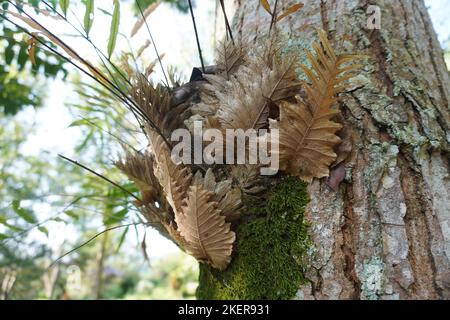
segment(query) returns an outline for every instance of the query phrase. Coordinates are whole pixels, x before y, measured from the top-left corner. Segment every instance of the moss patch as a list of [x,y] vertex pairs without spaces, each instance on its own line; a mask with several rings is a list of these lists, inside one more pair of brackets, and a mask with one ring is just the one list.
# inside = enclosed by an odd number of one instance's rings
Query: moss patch
[[228,269],[223,272],[213,269],[206,265],[200,265],[199,286],[197,290],[197,298],[202,299],[290,299],[294,297],[300,285],[305,282],[303,261],[309,246],[307,231],[308,226],[303,219],[305,207],[309,201],[305,183],[294,177],[285,177],[269,194],[266,202],[256,207],[252,202],[251,212],[258,211],[262,213],[259,217],[253,218],[240,224],[237,230],[237,242],[234,256]]

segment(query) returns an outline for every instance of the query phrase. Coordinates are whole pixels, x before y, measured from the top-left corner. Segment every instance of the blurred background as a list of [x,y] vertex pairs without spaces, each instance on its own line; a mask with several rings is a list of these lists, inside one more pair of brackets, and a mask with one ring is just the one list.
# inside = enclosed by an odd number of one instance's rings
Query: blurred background
[[[117,136],[138,147],[143,142],[125,109],[114,103],[110,95],[59,57],[37,46],[31,62],[29,48],[30,38],[16,26],[0,18],[0,299],[194,299],[197,285],[198,267],[195,260],[182,252],[171,242],[145,226],[133,204],[122,191],[58,157],[59,153],[84,163],[133,192],[138,192],[112,164],[121,150]],[[165,0],[149,17],[148,24],[165,67],[170,66],[182,82],[188,80],[193,67],[200,64],[187,0]],[[98,54],[88,42],[94,42],[103,53],[107,51],[108,36],[113,12],[113,1],[96,1],[93,24],[87,41],[63,21],[50,18],[41,10],[32,13],[51,30],[56,30],[73,47],[91,61],[98,61]],[[223,21],[219,21],[219,0],[194,0],[193,5],[206,66],[213,63],[214,45],[224,34]],[[149,37],[146,28],[142,28],[134,37],[130,38],[130,32],[140,13],[134,0],[121,0],[119,32],[115,49],[116,53],[137,51]],[[450,22],[448,18],[450,0],[426,0],[429,11],[450,66]],[[85,15],[86,1],[72,1],[66,18],[75,24]],[[141,55],[143,66],[150,64],[156,57],[150,45]],[[155,66],[154,81],[164,79],[161,70]],[[139,0],[142,9],[147,8],[154,0]],[[122,55],[118,54],[112,58],[120,61]],[[6,10],[6,1],[0,1],[1,6]],[[58,6],[58,1],[48,1],[51,5]],[[36,6],[41,1],[27,1]]]

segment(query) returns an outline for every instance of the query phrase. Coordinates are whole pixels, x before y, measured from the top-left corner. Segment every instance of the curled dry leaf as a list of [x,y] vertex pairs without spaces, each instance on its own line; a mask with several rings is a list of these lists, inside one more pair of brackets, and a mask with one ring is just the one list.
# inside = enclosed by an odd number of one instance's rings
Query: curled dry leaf
[[165,53],[161,53],[159,58],[152,61],[146,68],[144,74],[147,79],[153,71],[158,61],[163,59],[165,55]]
[[335,134],[342,126],[329,120],[340,111],[338,109],[324,108],[317,110],[313,110],[307,105],[299,103],[289,103],[285,102],[281,104],[280,117],[280,121],[271,126],[280,130],[280,167],[289,173],[298,176],[304,180],[310,182],[314,177],[319,178],[328,176],[330,164],[335,160],[336,155],[333,149],[341,140]]
[[206,190],[200,185],[192,185],[189,189],[186,201],[181,213],[177,214],[175,218],[180,234],[187,242],[186,250],[192,254],[196,259],[210,264],[217,269],[224,270],[228,265],[231,259],[232,250],[235,239],[235,233],[230,230],[230,223],[226,223],[224,217],[217,208],[217,203],[210,201],[212,193]]

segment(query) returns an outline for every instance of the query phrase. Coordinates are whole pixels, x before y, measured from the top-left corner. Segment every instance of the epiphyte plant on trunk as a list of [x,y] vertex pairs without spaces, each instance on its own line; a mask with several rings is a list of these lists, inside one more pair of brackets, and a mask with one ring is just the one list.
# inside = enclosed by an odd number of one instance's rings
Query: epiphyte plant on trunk
[[[266,129],[268,134],[276,128],[279,132],[279,150],[280,168],[287,174],[296,176],[305,181],[329,176],[329,168],[337,159],[335,150],[341,140],[336,134],[343,126],[334,120],[339,113],[337,96],[345,89],[345,83],[360,66],[352,63],[361,56],[336,54],[323,31],[318,30],[319,42],[312,44],[313,52],[306,52],[310,66],[300,65],[298,56],[286,51],[286,37],[276,26],[285,18],[301,9],[304,4],[295,4],[278,15],[277,1],[272,9],[266,0],[261,0],[261,6],[272,16],[267,38],[262,45],[256,47],[243,37],[234,38],[226,17],[227,39],[218,44],[215,66],[203,67],[200,76],[192,77],[190,82],[181,85],[173,80],[171,86],[164,71],[165,83],[154,84],[149,78],[157,62],[164,69],[146,20],[156,8],[157,3],[141,11],[141,17],[133,28],[131,36],[137,33],[142,26],[146,26],[158,59],[142,71],[128,62],[128,57],[139,58],[130,54],[122,56],[120,68],[111,61],[116,41],[120,16],[119,1],[115,1],[108,47],[108,55],[98,54],[105,68],[98,68],[88,61],[14,2],[8,1],[18,12],[1,12],[4,18],[14,23],[7,15],[23,22],[38,33],[21,28],[44,47],[53,51],[39,35],[44,36],[64,51],[63,57],[105,88],[130,110],[148,140],[148,146],[144,152],[125,146],[125,154],[114,164],[139,187],[141,197],[134,202],[150,225],[200,261],[220,270],[226,269],[230,262],[236,235],[233,229],[239,222],[240,214],[246,210],[242,200],[247,195],[256,195],[266,189],[258,174],[259,165],[250,164],[242,165],[187,165],[174,163],[171,158],[171,133],[178,128],[192,129],[192,121],[202,121],[205,127],[224,131],[228,129]],[[43,1],[48,8],[41,10],[49,16],[67,21],[68,2],[62,2],[62,12]],[[88,33],[92,25],[93,1],[89,1],[84,27],[86,39],[90,41]],[[116,70],[120,77],[113,77],[110,68]],[[138,52],[138,56],[149,45],[148,41]],[[299,71],[308,81],[299,81]]]

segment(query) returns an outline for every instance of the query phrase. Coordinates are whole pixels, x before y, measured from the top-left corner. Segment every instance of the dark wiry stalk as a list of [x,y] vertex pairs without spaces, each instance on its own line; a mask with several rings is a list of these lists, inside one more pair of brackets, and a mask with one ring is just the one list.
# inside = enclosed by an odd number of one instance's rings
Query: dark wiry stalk
[[[17,7],[17,9],[25,14],[31,21],[35,23],[46,32],[56,39],[58,41],[76,57],[80,61],[85,65],[92,69],[96,71],[99,77],[112,87],[107,86],[96,78],[95,76],[90,76],[109,91],[122,100],[127,105],[131,107],[130,103],[139,110],[139,107],[118,87],[114,84],[100,72],[90,63],[81,57],[77,52],[72,49],[64,42],[58,37],[47,29],[31,16],[22,10],[17,6],[10,1],[7,1]],[[89,75],[84,69],[74,63],[68,58],[64,57],[63,55],[53,49],[52,51],[72,64],[78,69]],[[36,38],[39,42],[49,48],[47,45],[34,36],[24,28],[13,22],[9,19],[6,19],[31,36]],[[140,116],[145,117],[143,112]]]
[[26,229],[9,238],[8,238],[1,242],[4,246],[9,240],[15,240],[18,238],[23,238],[23,236],[32,230],[41,226],[50,221],[54,219],[66,211],[71,207],[84,198],[83,196],[78,196],[63,208],[61,211],[54,215],[46,219],[35,224],[29,228]]
[[[108,67],[103,59],[106,59],[111,66],[113,67],[116,72],[120,74],[121,78],[125,80],[131,88],[132,85],[129,79],[127,79],[120,69],[92,42],[91,38],[83,33],[70,22],[67,18],[63,17],[64,20],[69,24],[85,39],[90,43],[95,50],[100,60],[107,71],[113,80],[117,87],[120,87],[116,80],[114,75]],[[134,111],[131,107],[130,110],[143,134],[147,137],[147,133],[144,126],[138,116],[135,110]],[[63,16],[55,9],[53,9],[61,18]],[[77,19],[78,23],[82,23]],[[76,14],[75,17],[76,19]]]
[[116,226],[108,228],[98,233],[81,244],[69,251],[65,253],[56,259],[48,266],[46,270],[50,269],[52,267],[62,259],[68,255],[69,255],[84,246],[88,244],[92,241],[94,240],[101,235],[105,233],[116,229],[132,226],[142,225],[141,224],[147,225],[147,223],[140,222],[138,223],[131,223],[123,225]]
[[109,131],[102,128],[98,125],[88,119],[89,118],[83,117],[81,116],[82,119],[87,122],[91,125],[104,132],[114,138],[122,144],[125,145],[130,148],[137,153],[141,153],[131,145],[116,135]]
[[108,60],[107,61],[121,77],[123,79],[130,85],[131,85],[130,81],[125,76],[121,70],[112,62],[110,58],[105,55],[93,42],[91,38],[83,33],[76,27],[63,15],[54,7],[51,4],[44,0],[42,0],[43,3],[56,14],[67,23],[81,36],[92,45],[92,46],[101,60],[105,67],[107,69],[111,76],[113,76],[113,75],[109,70],[105,64],[103,60],[104,59]]
[[164,69],[161,58],[158,51],[154,40],[148,24],[145,17],[142,9],[140,5],[139,0],[135,0],[142,18],[143,19],[147,30],[151,41],[158,59],[166,84],[166,87],[169,88],[169,82]]
[[275,0],[274,9],[272,14],[271,25],[270,23],[269,33],[270,33],[276,21],[277,13],[277,8],[278,0]]
[[73,160],[64,156],[60,154],[58,154],[59,157],[75,165],[80,167],[85,170],[95,175],[108,182],[119,189],[133,197],[137,201],[141,202],[142,200],[136,196],[131,192],[121,186],[108,178],[98,173],[84,165],[75,160]]
[[126,104],[127,104],[127,102],[122,100],[123,98],[116,92],[110,88],[106,86],[99,80],[91,74],[72,61],[68,58],[57,51],[53,48],[46,44],[45,41],[41,40],[37,37],[36,37],[29,31],[18,24],[14,22],[4,15],[0,13],[0,17],[1,17],[15,26],[19,29],[24,32],[30,36],[35,38],[38,42],[51,52],[73,66],[96,82],[101,85],[117,98],[119,99]]
[[230,37],[231,40],[233,44],[235,44],[234,41],[232,32],[228,19],[225,8],[224,1],[222,0],[220,0],[220,3],[224,17],[226,28]]
[[[75,51],[58,37],[53,33],[41,24],[35,19],[17,5],[15,4],[10,0],[8,0],[8,3],[12,4],[18,11],[23,13],[28,18],[42,29],[53,37],[67,48],[77,59],[90,68],[94,70],[99,71],[93,65],[83,58]],[[99,72],[98,71],[98,75],[105,81],[124,96],[126,97],[126,94],[122,91],[116,86],[107,78],[104,76]]]
[[[170,144],[166,137],[163,135],[161,131],[141,108],[132,99],[100,72],[90,63],[81,57],[81,56],[58,37],[47,29],[31,16],[10,0],[7,1],[14,6],[19,12],[23,12],[29,19],[43,30],[53,37],[59,42],[68,50],[80,61],[91,69],[96,71],[98,76],[110,86],[108,86],[104,83],[73,62],[68,58],[64,56],[37,38],[38,41],[53,52],[93,79],[113,94],[131,110],[137,110],[139,115],[148,122],[151,127],[160,135],[165,143],[170,147]],[[6,20],[12,23],[31,36],[34,37],[34,35],[24,28],[13,22],[9,19],[2,15]]]
[[192,5],[191,0],[188,0],[189,6],[193,24],[195,34],[197,45],[198,51],[202,69],[202,72],[205,73],[205,68],[203,60],[201,47],[197,30],[195,18]]

